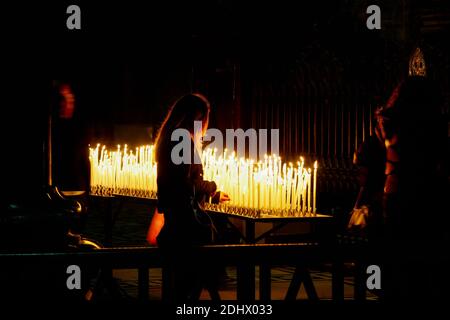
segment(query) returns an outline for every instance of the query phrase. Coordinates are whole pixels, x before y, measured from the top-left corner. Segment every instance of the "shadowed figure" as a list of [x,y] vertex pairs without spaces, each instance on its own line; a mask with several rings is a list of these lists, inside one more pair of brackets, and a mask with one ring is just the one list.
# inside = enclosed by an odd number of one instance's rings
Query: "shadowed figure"
[[[358,174],[360,189],[349,221],[348,228],[351,232],[367,238],[371,244],[378,242],[382,231],[382,211],[383,193],[385,181],[386,150],[383,139],[381,135],[381,123],[377,121],[372,134],[361,144],[354,157],[354,164],[358,166]],[[379,107],[374,114],[377,115],[382,110]]]
[[423,301],[435,301],[443,298],[442,291],[438,289],[439,279],[433,279],[433,275],[443,272],[442,258],[449,256],[443,252],[448,252],[448,233],[447,229],[448,217],[448,179],[448,161],[446,124],[440,110],[440,99],[436,85],[423,76],[410,76],[395,89],[385,108],[380,114],[381,129],[386,148],[386,180],[384,190],[384,247],[388,273],[386,296],[389,300],[409,301],[419,299]]
[[[216,202],[229,200],[228,195],[218,191],[215,182],[203,180],[203,167],[201,163],[195,163],[194,158],[201,159],[198,147],[207,129],[210,109],[209,102],[200,94],[188,94],[177,100],[170,110],[159,131],[156,141],[156,159],[158,164],[157,181],[158,212],[163,213],[164,221],[162,228],[157,237],[158,246],[165,252],[169,260],[170,279],[168,280],[173,298],[178,301],[198,299],[203,286],[211,292],[216,293],[217,283],[217,268],[212,262],[207,265],[199,263],[190,257],[189,249],[193,246],[213,243],[215,228],[212,220],[202,208],[201,204],[210,197]],[[183,129],[188,131],[190,135],[190,163],[184,163],[176,164],[172,157],[172,151],[179,141],[172,141],[172,133],[178,129]],[[201,121],[202,125],[200,132],[194,132],[194,121]],[[212,298],[218,299],[218,294]]]

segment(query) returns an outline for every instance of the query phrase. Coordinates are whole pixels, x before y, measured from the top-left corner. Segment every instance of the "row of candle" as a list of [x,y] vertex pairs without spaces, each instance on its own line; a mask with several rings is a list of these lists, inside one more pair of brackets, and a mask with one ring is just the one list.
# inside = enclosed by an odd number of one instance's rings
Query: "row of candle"
[[[219,190],[227,193],[231,197],[229,202],[217,205],[208,204],[208,208],[221,211],[254,216],[261,214],[291,216],[297,216],[316,212],[317,160],[314,164],[313,170],[306,168],[305,163],[302,157],[295,163],[282,163],[281,157],[274,155],[265,155],[263,159],[257,162],[251,159],[237,158],[234,152],[229,153],[226,149],[220,155],[216,149],[205,149],[202,154],[202,160],[205,180],[215,181]],[[108,195],[117,194],[140,197],[156,198],[157,186],[156,182],[157,174],[157,165],[155,161],[153,146],[143,146],[136,148],[134,152],[125,145],[122,150],[120,144],[115,151],[109,151],[97,144],[96,148],[90,148],[89,156],[91,167],[90,181],[92,194],[101,195]]]
[[[300,157],[296,164],[290,163],[282,163],[281,157],[274,155],[265,155],[263,160],[256,162],[250,159],[237,159],[233,151],[228,155],[226,148],[222,154],[218,154],[217,150],[207,149],[202,153],[202,160],[204,168],[204,179],[216,182],[218,189],[228,193],[231,199],[230,203],[221,206],[239,212],[247,212],[251,215],[255,212],[262,212],[275,215],[296,215],[316,212],[317,184],[317,160],[314,164],[313,170],[305,167],[304,159]],[[245,208],[248,210],[242,210],[238,208]]]
[[157,171],[157,165],[154,158],[154,153],[153,146],[142,146],[134,150],[129,150],[126,144],[122,150],[119,144],[116,151],[108,151],[105,146],[101,147],[97,144],[96,148],[90,148],[89,153],[90,166],[91,170],[90,178],[91,194],[107,196],[114,194],[118,194],[130,196],[156,198],[156,193],[157,187],[156,183]]

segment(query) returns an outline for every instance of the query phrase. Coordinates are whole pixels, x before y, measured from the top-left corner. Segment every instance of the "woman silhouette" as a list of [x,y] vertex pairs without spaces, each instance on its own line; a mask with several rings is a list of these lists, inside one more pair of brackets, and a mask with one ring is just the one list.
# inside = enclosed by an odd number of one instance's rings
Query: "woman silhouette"
[[[218,269],[198,262],[190,256],[188,250],[191,246],[212,243],[212,225],[199,220],[198,213],[202,213],[200,204],[207,198],[211,197],[215,201],[229,201],[228,195],[222,192],[218,192],[216,185],[213,181],[204,181],[203,176],[203,167],[199,161],[201,140],[207,130],[210,107],[208,100],[200,94],[189,94],[178,99],[169,111],[159,131],[156,141],[156,159],[158,164],[157,187],[157,194],[158,200],[157,211],[164,214],[164,224],[157,238],[158,246],[172,258],[170,286],[175,291],[175,300],[195,300],[199,298],[202,287],[206,287],[211,293],[218,293],[212,288],[217,286],[217,275]],[[181,142],[172,141],[172,134],[177,128],[189,132],[190,140],[189,154],[186,161],[180,162],[173,158],[174,147]],[[194,131],[194,121],[201,121],[201,130]],[[186,160],[185,154],[181,156]]]

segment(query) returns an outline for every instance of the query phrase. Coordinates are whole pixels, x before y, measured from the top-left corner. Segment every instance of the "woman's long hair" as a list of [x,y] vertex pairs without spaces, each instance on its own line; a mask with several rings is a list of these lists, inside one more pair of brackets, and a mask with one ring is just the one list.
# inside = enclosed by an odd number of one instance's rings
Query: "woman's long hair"
[[165,118],[158,132],[155,142],[155,149],[157,162],[161,154],[160,151],[162,146],[168,142],[170,142],[171,136],[173,131],[180,128],[188,130],[193,137],[194,133],[194,121],[202,121],[202,129],[205,130],[208,124],[210,105],[209,101],[201,94],[187,94],[180,98],[173,104]]

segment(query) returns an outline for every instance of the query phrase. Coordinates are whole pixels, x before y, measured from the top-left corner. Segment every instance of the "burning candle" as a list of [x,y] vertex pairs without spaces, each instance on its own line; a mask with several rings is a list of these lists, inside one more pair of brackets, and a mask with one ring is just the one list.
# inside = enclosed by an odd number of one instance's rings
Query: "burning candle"
[[[305,163],[302,156],[295,167],[292,163],[287,164],[282,162],[280,157],[276,155],[265,155],[263,161],[255,162],[250,159],[237,158],[235,152],[228,153],[226,149],[218,155],[217,150],[205,149],[202,154],[202,159],[205,180],[215,181],[220,191],[228,193],[231,199],[230,203],[219,205],[219,209],[223,211],[234,210],[242,215],[242,209],[251,209],[243,212],[263,212],[273,215],[292,214],[297,215],[308,212],[316,212],[317,180],[317,160],[314,164],[313,174],[310,168],[305,168]],[[123,149],[118,145],[116,151],[108,151],[105,146],[96,145],[98,147],[89,149],[89,159],[91,167],[91,173],[90,180],[92,193],[108,195],[115,193],[134,196],[155,197],[157,189],[157,165],[153,154],[154,150],[153,146],[144,146],[129,150],[126,144]]]
[[316,194],[317,176],[317,170],[318,166],[317,159],[314,163],[314,169],[313,186],[313,211],[315,214],[316,210]]
[[311,202],[311,168],[308,168],[308,205],[307,210],[308,213],[311,212],[311,207],[312,203]]

